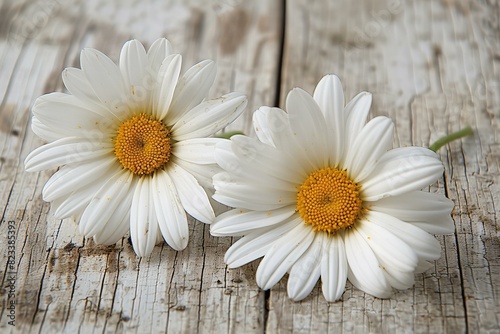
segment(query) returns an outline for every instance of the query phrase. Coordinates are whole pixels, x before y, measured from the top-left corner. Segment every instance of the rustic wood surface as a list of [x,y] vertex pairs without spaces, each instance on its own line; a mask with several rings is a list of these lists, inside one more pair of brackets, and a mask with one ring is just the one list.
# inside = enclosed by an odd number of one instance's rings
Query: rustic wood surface
[[[0,332],[47,333],[163,333],[288,333],[354,333],[500,333],[500,224],[496,211],[500,204],[500,131],[500,4],[495,0],[471,1],[464,0],[422,1],[384,0],[369,1],[244,0],[197,1],[13,0],[0,2],[0,264],[1,292]],[[67,66],[79,67],[79,51],[84,47],[95,47],[117,60],[122,43],[135,37],[148,46],[158,37],[167,37],[188,65],[210,57],[218,63],[218,74],[212,97],[234,90],[248,93],[249,109],[233,127],[250,133],[251,112],[261,105],[284,105],[285,94],[296,85],[310,91],[326,72],[340,75],[348,99],[363,89],[373,93],[374,99],[371,115],[388,115],[396,121],[395,146],[428,145],[439,137],[470,124],[476,131],[475,136],[451,143],[439,151],[445,166],[445,176],[429,189],[454,199],[456,234],[439,237],[444,254],[427,273],[417,275],[415,288],[395,293],[392,299],[383,300],[366,295],[349,284],[341,302],[326,303],[319,284],[303,302],[291,302],[286,295],[286,278],[268,292],[260,290],[255,284],[257,262],[235,270],[226,269],[222,255],[234,240],[210,237],[208,225],[191,220],[189,247],[177,253],[165,245],[156,247],[150,258],[136,259],[127,236],[114,246],[103,247],[81,237],[75,222],[55,220],[48,204],[41,200],[41,188],[54,171],[26,174],[22,163],[29,152],[44,143],[30,131],[30,108],[38,95],[63,89],[60,71]],[[8,266],[8,229],[16,231],[15,267]],[[11,293],[15,296],[15,327],[9,325]]]

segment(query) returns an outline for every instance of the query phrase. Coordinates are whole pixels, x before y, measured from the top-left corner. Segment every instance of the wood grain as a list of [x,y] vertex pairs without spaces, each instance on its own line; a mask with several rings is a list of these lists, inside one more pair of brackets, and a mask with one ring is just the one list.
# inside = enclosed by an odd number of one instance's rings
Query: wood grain
[[[0,206],[2,215],[0,227],[0,276],[2,280],[0,332],[77,333],[164,333],[288,333],[344,332],[365,333],[500,333],[500,230],[498,217],[500,172],[499,118],[500,114],[500,6],[498,2],[374,0],[350,1],[261,0],[177,1],[109,1],[14,0],[0,2]],[[165,245],[156,247],[149,258],[137,259],[127,236],[114,246],[104,247],[83,238],[72,220],[57,221],[41,197],[42,187],[54,171],[27,174],[22,163],[29,152],[44,143],[30,131],[30,109],[36,97],[48,92],[64,90],[60,73],[67,66],[79,67],[79,51],[84,47],[96,47],[116,61],[124,41],[135,37],[148,47],[157,37],[167,37],[182,56],[186,67],[208,57],[217,61],[218,75],[210,96],[217,96],[232,90],[249,94],[248,111],[229,129],[239,129],[251,134],[251,113],[261,105],[284,105],[287,92],[294,87],[301,87],[310,92],[326,72],[341,76],[347,99],[364,90],[373,92],[374,101],[370,116],[387,115],[394,119],[396,126],[395,146],[428,145],[441,136],[469,125],[476,129],[474,137],[454,142],[438,151],[445,165],[445,176],[429,189],[454,199],[456,234],[439,237],[444,254],[427,273],[417,275],[414,289],[396,292],[391,299],[382,300],[364,294],[349,283],[341,301],[325,303],[319,282],[311,295],[300,303],[291,302],[286,295],[286,277],[268,293],[257,288],[255,281],[257,262],[232,271],[223,262],[224,253],[234,240],[210,236],[208,226],[191,219],[189,246],[179,253]],[[9,276],[7,239],[10,221],[16,228],[16,327],[9,326]]]

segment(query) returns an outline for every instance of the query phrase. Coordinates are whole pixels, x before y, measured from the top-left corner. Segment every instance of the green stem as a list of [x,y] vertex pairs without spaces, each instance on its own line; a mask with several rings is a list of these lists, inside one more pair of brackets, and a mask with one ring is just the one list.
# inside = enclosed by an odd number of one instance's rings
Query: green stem
[[230,139],[232,136],[237,135],[244,135],[244,133],[240,131],[233,131],[229,132],[223,133],[219,135],[214,136],[217,138]]
[[440,148],[445,145],[452,141],[459,139],[463,137],[473,135],[473,131],[471,127],[467,127],[463,129],[452,133],[439,139],[430,146],[429,149],[435,152]]

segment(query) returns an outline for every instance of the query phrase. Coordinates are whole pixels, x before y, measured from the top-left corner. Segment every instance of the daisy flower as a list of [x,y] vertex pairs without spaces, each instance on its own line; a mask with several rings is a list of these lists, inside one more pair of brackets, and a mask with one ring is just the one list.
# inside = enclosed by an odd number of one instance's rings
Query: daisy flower
[[147,256],[162,238],[175,250],[183,250],[188,242],[189,233],[186,213],[204,223],[211,223],[215,217],[206,191],[211,185],[212,176],[220,170],[215,163],[213,153],[215,144],[224,139],[209,137],[236,119],[245,108],[247,101],[245,96],[239,93],[230,93],[216,99],[204,100],[215,79],[216,69],[213,61],[205,60],[193,66],[181,76],[181,55],[173,53],[170,43],[165,38],[153,42],[148,52],[138,40],[130,40],[122,48],[118,66],[102,53],[93,49],[84,49],[81,53],[81,69],[68,68],[63,71],[63,80],[69,94],[55,92],[38,98],[33,107],[32,128],[35,134],[49,142],[30,153],[25,162],[26,171],[39,171],[61,167],[45,184],[42,194],[45,201],[51,202],[55,217],[59,219],[74,217],[79,223],[80,230],[86,237],[93,237],[96,243],[107,245],[114,244],[130,230],[133,247],[138,256]]
[[392,148],[394,124],[388,117],[377,117],[366,123],[372,96],[365,92],[359,94],[345,106],[341,83],[336,76],[327,75],[318,83],[313,96],[297,87],[288,94],[286,102],[287,113],[281,109],[264,107],[254,113],[254,125],[257,137],[235,136],[215,147],[215,160],[225,171],[214,176],[215,200],[235,208],[217,217],[210,231],[214,236],[244,236],[229,248],[224,259],[231,269],[263,257],[256,274],[257,284],[264,290],[270,289],[288,272],[287,292],[291,299],[300,300],[308,296],[321,276],[323,294],[328,301],[339,300],[344,292],[347,278],[356,287],[376,297],[385,298],[390,296],[392,288],[405,289],[414,285],[414,274],[432,267],[430,261],[440,258],[440,243],[428,233],[439,234],[451,233],[455,227],[450,215],[453,203],[443,196],[420,190],[438,180],[443,174],[443,166],[435,153],[428,149],[419,147]]

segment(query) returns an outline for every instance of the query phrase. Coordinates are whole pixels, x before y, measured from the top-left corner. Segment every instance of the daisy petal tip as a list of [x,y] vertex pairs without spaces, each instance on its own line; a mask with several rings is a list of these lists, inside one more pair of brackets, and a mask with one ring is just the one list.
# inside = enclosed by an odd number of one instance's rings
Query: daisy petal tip
[[24,167],[26,172],[33,172],[35,171],[31,165],[30,162],[29,156],[25,159],[24,163]]
[[55,220],[61,220],[65,218],[65,217],[62,213],[60,209],[61,208],[57,208],[54,213],[53,215]]
[[213,237],[214,236],[218,237],[223,236],[223,235],[219,233],[219,229],[217,227],[216,228],[214,223],[213,222],[210,226],[210,233]]
[[97,245],[110,246],[115,245],[117,241],[113,239],[107,239],[109,240],[103,239],[101,239],[100,235],[94,235],[93,238],[94,243],[99,244]]
[[271,109],[271,107],[265,106],[261,106],[255,111],[253,117],[265,117],[263,116],[268,114],[266,113],[269,113]]
[[171,245],[172,248],[177,251],[181,251],[185,249],[187,247],[189,240],[187,237],[183,237],[178,240],[177,241],[174,245]]
[[274,282],[264,281],[257,281],[257,285],[263,290],[266,291],[271,289],[276,284],[271,284]]
[[213,74],[217,71],[217,66],[216,62],[210,59],[206,59],[197,64],[201,70],[201,68],[205,69],[208,73]]
[[161,46],[171,45],[169,44],[171,44],[169,40],[167,38],[161,37],[154,41],[152,45],[157,44]]
[[199,220],[202,222],[208,225],[212,225],[215,221],[216,215],[215,217],[215,212],[214,212],[212,207],[210,206],[211,211],[209,212],[207,212],[207,214],[204,218],[204,220]]
[[240,266],[233,262],[228,263],[226,262],[228,268],[231,269],[236,269],[240,267]]
[[212,86],[216,76],[217,70],[217,66],[216,62],[210,59],[207,59],[202,61],[196,65],[199,72],[203,72],[203,76],[209,78],[207,85],[210,86],[206,89],[208,90]]
[[144,48],[143,44],[136,39],[134,39],[127,41],[124,45],[124,46],[126,45],[130,47],[132,46],[135,47],[140,48]]
[[301,294],[300,291],[293,291],[295,292],[288,291],[288,295],[289,299],[293,301],[294,302],[299,302],[305,298],[307,297],[307,295]]
[[326,288],[326,286],[323,282],[322,289],[322,293],[324,297],[327,302],[335,302],[341,299],[345,291],[345,284],[346,280],[344,280],[344,283],[342,287],[337,289],[330,287],[331,288]]
[[303,92],[308,93],[306,92],[305,91],[305,90],[299,87],[294,87],[289,93],[289,94],[291,93],[295,94],[299,94]]
[[337,75],[333,74],[327,74],[320,80],[317,86],[324,85],[324,84],[331,85],[334,87],[339,87],[342,89],[341,81],[339,77]]
[[80,221],[80,223],[78,225],[78,229],[81,234],[85,237],[87,238],[91,238],[94,236],[88,234],[89,227],[87,226],[85,226],[84,222]]
[[80,62],[82,66],[82,68],[87,67],[84,65],[89,65],[89,62],[98,59],[99,57],[103,57],[108,58],[107,56],[98,50],[91,48],[87,47],[82,49],[80,57]]
[[300,99],[307,98],[306,96],[309,96],[310,98],[310,94],[308,93],[303,89],[299,87],[294,87],[288,94],[286,100],[287,109],[288,109],[290,104],[292,104],[296,102]]
[[175,54],[171,55],[172,58],[172,62],[174,63],[178,63],[182,62],[182,55],[180,54]]
[[145,239],[140,247],[134,243],[133,244],[133,248],[138,258],[144,258],[150,256],[153,251],[155,247],[155,243],[151,243],[146,240]]
[[135,253],[137,258],[142,258],[147,256],[147,254],[144,254],[141,249],[138,248],[133,246],[133,249]]
[[336,302],[340,300],[341,299],[344,292],[344,291],[339,295],[334,295],[326,294],[323,290],[323,295],[326,301],[330,303]]
[[28,172],[35,172],[40,171],[40,170],[36,168],[37,164],[36,161],[37,159],[36,158],[38,154],[37,152],[41,149],[39,148],[38,148],[29,153],[27,157],[25,158],[24,163],[25,170]]
[[[63,80],[71,75],[70,70],[69,68],[65,68],[65,70],[64,68],[61,74],[61,78],[62,76]],[[40,98],[37,98],[37,102],[38,100]],[[36,100],[35,103],[36,105]]]
[[248,101],[248,99],[246,95],[244,93],[240,92],[232,92],[234,93],[227,94],[223,96],[223,98],[227,98],[229,100],[235,100],[235,103],[245,104],[245,107]]
[[229,269],[236,269],[247,263],[242,263],[239,259],[235,257],[228,251],[225,255],[224,257],[224,261]]
[[289,276],[289,278],[287,286],[287,292],[289,299],[295,302],[299,302],[306,298],[310,295],[311,292],[309,288],[307,288],[302,284],[296,284],[299,282],[295,281],[295,282],[291,284],[292,281]]

